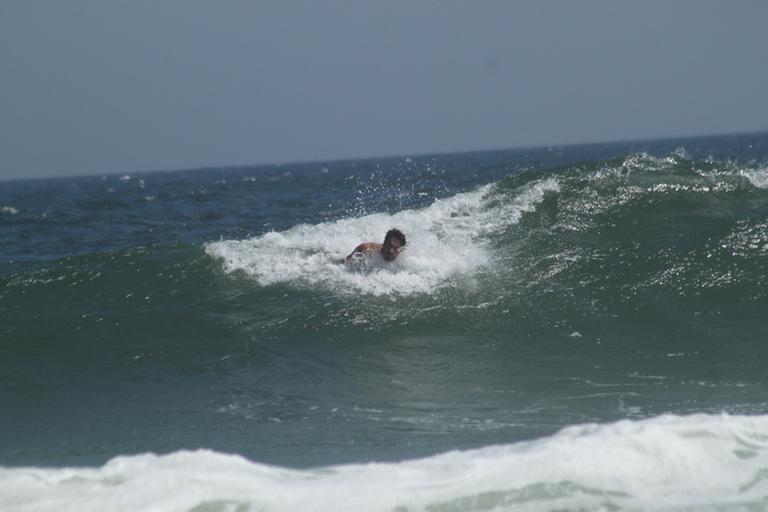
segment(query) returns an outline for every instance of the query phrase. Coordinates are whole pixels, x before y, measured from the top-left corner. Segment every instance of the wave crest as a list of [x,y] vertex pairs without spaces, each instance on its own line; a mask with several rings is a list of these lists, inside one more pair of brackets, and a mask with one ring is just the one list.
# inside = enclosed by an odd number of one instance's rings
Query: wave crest
[[[489,235],[508,225],[517,223],[524,212],[532,210],[544,197],[547,192],[559,190],[555,179],[547,179],[522,186],[512,198],[493,196],[494,185],[485,185],[473,191],[438,200],[426,208],[415,210],[405,210],[391,215],[380,213],[313,225],[303,224],[282,232],[272,232],[251,239],[212,242],[205,245],[206,254],[222,260],[226,272],[243,272],[264,286],[287,283],[302,287],[322,286],[337,292],[367,293],[375,295],[429,293],[465,278],[471,278],[477,270],[489,264],[493,259],[489,246]],[[402,228],[408,239],[408,245],[396,262],[388,263],[375,254],[362,265],[338,264],[360,242],[382,239],[385,232],[394,227]]]

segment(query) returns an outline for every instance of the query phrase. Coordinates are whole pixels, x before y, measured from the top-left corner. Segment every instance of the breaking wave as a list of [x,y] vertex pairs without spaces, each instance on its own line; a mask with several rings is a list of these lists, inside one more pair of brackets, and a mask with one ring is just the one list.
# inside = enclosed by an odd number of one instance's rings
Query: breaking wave
[[444,453],[429,458],[399,462],[332,466],[309,470],[296,470],[254,463],[242,457],[207,451],[183,451],[161,456],[152,454],[117,457],[100,468],[0,468],[0,506],[5,510],[46,512],[115,510],[126,511],[156,510],[233,512],[238,511],[420,511],[663,510],[755,510],[763,508],[768,490],[768,416],[701,415],[661,416],[644,420],[570,426],[549,437],[520,443]]

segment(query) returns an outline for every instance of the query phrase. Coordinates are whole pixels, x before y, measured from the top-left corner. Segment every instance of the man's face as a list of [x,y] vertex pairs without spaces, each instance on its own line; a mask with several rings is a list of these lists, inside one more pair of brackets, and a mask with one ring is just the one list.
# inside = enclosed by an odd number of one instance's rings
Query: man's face
[[385,241],[382,247],[382,255],[386,261],[392,261],[396,259],[400,252],[402,248],[400,240],[396,238],[391,238]]

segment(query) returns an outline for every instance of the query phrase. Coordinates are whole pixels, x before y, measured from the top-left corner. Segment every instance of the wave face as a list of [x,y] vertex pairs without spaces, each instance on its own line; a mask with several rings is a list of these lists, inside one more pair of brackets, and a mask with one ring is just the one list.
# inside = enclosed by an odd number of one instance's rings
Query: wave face
[[[484,317],[493,316],[496,323],[545,314],[578,330],[612,322],[615,317],[644,324],[651,315],[661,321],[659,306],[673,306],[675,313],[721,315],[738,304],[742,315],[765,300],[765,267],[768,243],[765,203],[768,169],[692,160],[676,154],[663,158],[639,154],[552,170],[519,172],[493,183],[438,200],[420,208],[358,216],[314,224],[304,224],[242,240],[224,240],[205,244],[205,252],[220,262],[223,271],[268,290],[285,289],[286,293],[329,293],[347,307],[349,297],[386,296],[396,301],[407,298],[408,307],[392,306],[388,318],[402,322],[428,316],[438,324],[440,315],[453,317],[457,310],[481,310]],[[392,265],[375,256],[360,266],[338,264],[360,241],[381,238],[390,227],[404,228],[410,241],[406,251]]]
[[[768,135],[759,135],[328,163],[12,182],[0,186],[0,505],[21,510],[111,508],[193,510],[379,509],[384,510],[660,510],[759,509],[764,477],[766,328],[768,248]],[[374,255],[351,266],[339,263],[359,242],[380,240],[392,226],[405,231],[408,247],[393,264]]]
[[[475,190],[436,201],[427,207],[390,214],[379,213],[318,224],[302,224],[282,232],[270,232],[252,239],[212,242],[205,245],[206,253],[222,260],[226,272],[241,271],[262,286],[281,284],[310,288],[318,286],[340,293],[403,294],[430,294],[455,284],[453,277],[478,275],[483,270],[507,276],[553,263],[545,272],[554,275],[601,259],[621,266],[644,263],[641,272],[631,272],[637,289],[663,284],[680,286],[682,294],[701,288],[751,282],[760,286],[763,281],[756,259],[766,256],[763,202],[768,181],[768,169],[745,169],[737,166],[690,161],[677,155],[661,159],[642,154],[633,156],[545,172],[522,172]],[[382,234],[394,226],[405,226],[412,244],[393,265],[375,258],[363,269],[337,265],[359,242]],[[622,272],[604,269],[605,279],[614,283]],[[749,260],[757,263],[751,270],[740,266]],[[519,223],[526,213],[524,227]]]
[[251,510],[271,511],[503,511],[702,510],[735,511],[763,509],[768,488],[764,472],[768,461],[768,417],[693,416],[686,417],[664,416],[649,420],[573,426],[541,440],[461,452],[451,452],[428,458],[397,463],[335,466],[299,471],[253,463],[238,456],[203,451],[115,458],[98,469],[0,469],[0,504],[5,509],[43,512],[116,510],[241,511]]

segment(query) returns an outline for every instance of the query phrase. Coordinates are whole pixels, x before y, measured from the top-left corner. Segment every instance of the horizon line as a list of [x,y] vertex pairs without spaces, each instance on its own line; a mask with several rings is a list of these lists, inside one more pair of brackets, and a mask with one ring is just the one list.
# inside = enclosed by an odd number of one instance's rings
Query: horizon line
[[44,180],[79,178],[98,176],[107,176],[180,172],[257,167],[276,167],[298,165],[343,163],[404,158],[423,158],[439,156],[450,156],[498,152],[544,149],[549,148],[571,148],[594,145],[617,145],[635,143],[659,142],[677,140],[686,140],[768,134],[768,129],[746,131],[710,133],[706,134],[652,137],[643,137],[635,139],[618,139],[603,141],[590,141],[565,143],[537,144],[526,146],[512,146],[450,151],[429,151],[414,153],[352,157],[346,157],[327,159],[315,159],[278,161],[259,163],[205,165],[192,167],[160,168],[149,170],[116,171],[53,176],[19,177],[0,178],[0,182]]

